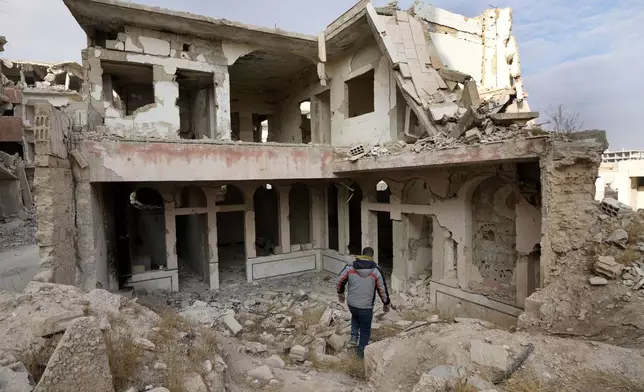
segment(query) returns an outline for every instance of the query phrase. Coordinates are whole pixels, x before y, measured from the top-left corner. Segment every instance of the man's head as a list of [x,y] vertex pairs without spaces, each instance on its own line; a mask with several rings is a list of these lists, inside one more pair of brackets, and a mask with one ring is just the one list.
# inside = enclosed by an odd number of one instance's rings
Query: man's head
[[374,255],[374,249],[370,247],[365,247],[362,252],[362,255],[370,257],[373,257]]

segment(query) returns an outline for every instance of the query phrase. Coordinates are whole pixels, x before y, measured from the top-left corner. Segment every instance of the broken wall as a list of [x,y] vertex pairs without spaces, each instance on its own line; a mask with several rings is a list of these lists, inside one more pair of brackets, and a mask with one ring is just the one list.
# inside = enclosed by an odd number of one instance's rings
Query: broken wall
[[[386,57],[382,53],[375,40],[371,40],[368,44],[346,55],[328,62],[326,68],[331,79],[329,83],[330,90],[331,122],[331,143],[336,146],[351,146],[361,143],[383,143],[396,138],[396,130],[392,131],[390,123],[390,111],[395,105],[395,91],[394,86],[391,82],[390,65]],[[350,117],[349,108],[349,94],[346,82],[373,70],[374,79],[373,83],[374,111],[354,117]]]
[[[87,90],[91,105],[99,113],[104,116],[107,132],[123,137],[150,137],[176,139],[181,125],[177,101],[179,97],[179,88],[175,78],[178,69],[202,72],[213,74],[214,104],[213,113],[215,129],[210,130],[209,135],[212,139],[220,132],[219,138],[229,139],[230,125],[230,103],[227,64],[219,41],[208,41],[133,27],[125,25],[124,32],[118,33],[117,39],[94,43],[105,47],[93,46],[84,51],[84,63],[88,76]],[[105,77],[101,63],[104,61],[152,66],[153,72],[154,103],[141,107],[132,114],[127,115],[113,103],[111,80]]]
[[411,12],[426,21],[430,37],[444,64],[450,68],[472,76],[481,92],[509,88],[516,88],[518,100],[522,100],[524,95],[521,78],[521,66],[517,42],[512,33],[512,10],[508,8],[487,9],[482,15],[472,18],[465,17],[433,6],[418,0],[412,6]]

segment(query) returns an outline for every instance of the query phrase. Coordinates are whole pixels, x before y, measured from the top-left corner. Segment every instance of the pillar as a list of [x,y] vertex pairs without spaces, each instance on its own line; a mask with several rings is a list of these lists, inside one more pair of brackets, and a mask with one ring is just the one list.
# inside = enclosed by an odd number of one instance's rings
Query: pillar
[[166,198],[166,194],[164,194],[164,199],[169,201],[164,202],[164,210],[166,234],[165,238],[166,250],[166,255],[167,259],[166,262],[168,270],[178,270],[178,260],[176,250],[176,228],[175,205],[173,200]]
[[362,248],[369,247],[374,248],[374,258],[378,263],[378,237],[377,216],[374,212],[369,210],[366,204],[365,200],[361,204],[361,216],[362,238]]
[[338,190],[338,198],[337,202],[338,216],[338,237],[339,253],[343,255],[348,255],[349,251],[348,246],[350,238],[350,234],[349,203],[346,202],[350,196],[350,192],[346,187],[334,185]]
[[309,189],[311,196],[311,242],[314,249],[325,248],[324,244],[328,241],[327,231],[328,217],[325,213],[327,204],[325,192],[317,188],[309,187]]
[[408,273],[407,265],[408,253],[406,235],[407,220],[406,215],[403,220],[395,221],[397,220],[392,221],[393,249],[393,268],[391,282],[392,290],[400,292],[406,290],[406,285]]
[[280,244],[282,248],[282,254],[290,253],[291,249],[290,236],[290,225],[289,214],[290,216],[289,195],[291,186],[278,186],[277,188],[279,195],[280,215],[279,219],[280,233]]
[[217,137],[218,140],[231,140],[231,122],[230,118],[231,114],[230,109],[230,81],[227,66],[219,66],[217,71],[214,74],[214,93],[215,115],[215,122]]
[[216,189],[212,188],[204,188],[202,189],[206,195],[208,213],[207,211],[208,233],[208,249],[209,280],[210,290],[219,290],[219,277],[218,254],[217,214],[216,199]]

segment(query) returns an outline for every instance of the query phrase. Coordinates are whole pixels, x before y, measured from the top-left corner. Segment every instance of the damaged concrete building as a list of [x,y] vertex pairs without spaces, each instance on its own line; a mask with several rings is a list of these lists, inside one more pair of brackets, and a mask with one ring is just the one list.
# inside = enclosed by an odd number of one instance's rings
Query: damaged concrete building
[[628,206],[635,210],[644,209],[644,151],[638,150],[623,150],[621,151],[608,151],[603,154],[603,158],[599,170],[599,178],[597,179],[596,196],[596,200],[600,201],[607,197],[611,197]]
[[[427,301],[442,311],[480,317],[511,325],[523,311],[525,298],[557,277],[558,255],[562,247],[574,245],[574,235],[585,222],[575,214],[592,206],[595,180],[605,142],[599,135],[576,134],[576,140],[558,140],[531,126],[538,114],[528,108],[510,9],[493,9],[471,19],[417,1],[408,11],[376,7],[362,0],[315,37],[113,0],[63,0],[88,36],[88,48],[83,51],[84,80],[81,89],[87,111],[75,121],[63,120],[71,115],[46,103],[35,104],[36,198],[41,267],[38,280],[116,291],[127,288],[184,290],[179,271],[195,274],[209,289],[320,269],[337,273],[364,247],[371,245],[395,292],[413,292],[419,279],[429,288]],[[579,206],[576,211],[560,208],[561,203]]]

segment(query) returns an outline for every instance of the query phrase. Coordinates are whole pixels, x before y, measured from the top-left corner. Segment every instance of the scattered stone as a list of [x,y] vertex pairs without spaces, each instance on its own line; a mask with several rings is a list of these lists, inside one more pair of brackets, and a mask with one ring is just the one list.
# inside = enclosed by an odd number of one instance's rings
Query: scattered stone
[[243,329],[243,328],[235,318],[234,313],[228,313],[222,318],[223,322],[233,335],[235,336],[240,333]]
[[216,309],[212,307],[208,306],[200,306],[197,303],[202,301],[195,301],[195,304],[180,312],[179,315],[185,319],[202,325],[208,326],[212,326],[215,320],[221,316],[220,312]]
[[254,299],[249,299],[243,302],[246,307],[250,307],[256,305],[256,300]]
[[405,320],[401,320],[397,322],[396,321],[395,325],[402,328],[406,328],[411,326],[412,324],[413,326],[413,321]]
[[170,390],[164,387],[157,387],[150,390],[148,391],[151,392],[171,392]]
[[277,355],[272,355],[272,356],[265,360],[266,365],[267,365],[274,368],[284,368],[285,364],[284,360],[280,357]]
[[263,365],[261,366],[256,368],[252,370],[247,375],[254,379],[258,379],[267,382],[273,379],[274,378],[273,374],[270,369],[268,365]]
[[502,371],[507,371],[509,364],[509,355],[505,348],[501,346],[489,344],[479,340],[473,340],[471,343],[470,353],[472,361],[483,366],[493,367]]
[[644,286],[644,278],[641,279],[641,280],[632,287],[632,289],[637,290],[638,290]]
[[337,357],[332,355],[322,354],[316,354],[316,359],[321,363],[325,365],[332,366],[336,366],[340,364],[342,362],[340,358]]
[[85,316],[82,310],[69,311],[63,312],[47,318],[40,324],[39,329],[36,333],[37,336],[42,337],[48,336],[65,331],[71,323],[77,319]]
[[30,384],[29,377],[28,373],[17,372],[7,367],[0,367],[0,390],[8,392],[30,392],[33,390],[33,386]]
[[333,309],[329,307],[324,312],[320,319],[320,320],[319,324],[323,326],[327,326],[331,323],[333,315]]
[[612,243],[619,246],[624,249],[626,248],[626,243],[628,239],[628,232],[625,230],[620,228],[613,231],[609,237],[608,236],[607,242]]
[[192,372],[193,373],[188,373],[183,376],[182,383],[183,388],[185,391],[196,392],[208,392],[208,389],[203,380],[200,374]]
[[163,362],[156,362],[154,365],[154,369],[157,370],[167,370],[167,365]]
[[335,334],[334,334],[329,337],[328,342],[330,346],[334,349],[336,353],[341,351],[344,347],[346,340],[346,338],[342,336]]
[[605,276],[611,279],[614,279],[620,275],[623,267],[622,265],[617,263],[614,257],[610,256],[598,256],[598,260],[595,264],[594,268],[597,273]]
[[133,344],[138,347],[142,349],[150,351],[154,351],[156,348],[155,344],[153,343],[149,340],[141,337],[138,337],[133,340]]
[[479,129],[475,127],[473,129],[466,131],[465,136],[465,141],[468,143],[475,143],[480,141],[482,137],[482,135]]
[[304,362],[308,357],[308,350],[304,347],[300,345],[296,345],[290,349],[290,357],[299,362]]
[[594,286],[603,286],[608,284],[608,282],[605,278],[596,276],[594,277],[589,278],[589,283]]
[[87,317],[76,319],[69,327],[50,358],[36,390],[40,392],[62,392],[77,391],[114,392],[113,382],[106,348],[102,333],[98,327],[95,319]]
[[259,354],[263,353],[267,351],[267,346],[264,344],[256,342],[247,342],[245,343],[247,352],[249,352],[253,354]]

